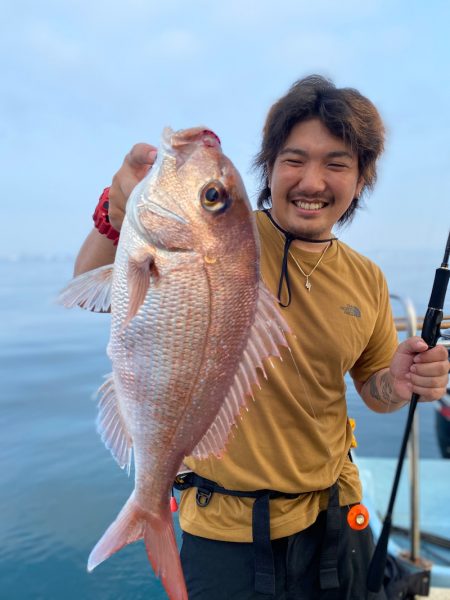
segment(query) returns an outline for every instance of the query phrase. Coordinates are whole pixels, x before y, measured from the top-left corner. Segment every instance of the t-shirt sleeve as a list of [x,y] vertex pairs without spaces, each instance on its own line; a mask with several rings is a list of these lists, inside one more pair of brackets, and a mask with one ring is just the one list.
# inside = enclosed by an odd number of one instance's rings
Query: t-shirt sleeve
[[398,339],[393,317],[387,284],[383,274],[377,268],[375,286],[377,286],[379,291],[378,296],[379,300],[378,311],[373,331],[368,343],[361,355],[350,370],[350,374],[354,380],[362,382],[366,381],[375,373],[381,369],[388,367],[395,352],[398,345]]

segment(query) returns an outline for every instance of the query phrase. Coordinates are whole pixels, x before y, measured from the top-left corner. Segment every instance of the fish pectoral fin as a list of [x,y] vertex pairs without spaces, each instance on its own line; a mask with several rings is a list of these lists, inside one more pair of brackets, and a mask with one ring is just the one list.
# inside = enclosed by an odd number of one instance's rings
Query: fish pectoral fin
[[57,298],[57,302],[68,308],[76,306],[95,312],[109,312],[111,303],[111,292],[113,269],[113,265],[106,265],[87,272],[73,279],[60,293]]
[[112,373],[110,373],[103,384],[99,389],[97,393],[100,398],[98,406],[97,429],[106,447],[110,450],[112,455],[118,464],[122,469],[127,468],[128,475],[130,473],[132,458],[132,439],[129,433],[118,403]]
[[122,331],[137,313],[144,301],[152,279],[156,283],[159,277],[159,272],[155,260],[155,249],[151,246],[147,246],[129,258],[128,263],[127,281],[128,285],[129,301],[127,314],[122,325]]
[[162,212],[161,208],[153,210],[147,206],[141,209],[139,217],[141,223],[148,232],[152,243],[156,246],[168,250],[192,250],[194,246],[194,242],[191,227],[189,223],[174,213],[167,211]]
[[193,451],[191,455],[198,459],[204,459],[212,454],[220,458],[223,453],[233,427],[243,407],[246,407],[249,397],[253,397],[252,390],[252,385],[259,385],[257,369],[261,370],[265,378],[267,378],[263,363],[264,360],[273,357],[281,358],[279,346],[289,346],[284,333],[291,333],[290,329],[281,313],[276,306],[276,300],[263,283],[259,283],[259,294],[255,319],[232,384],[222,405],[210,427]]

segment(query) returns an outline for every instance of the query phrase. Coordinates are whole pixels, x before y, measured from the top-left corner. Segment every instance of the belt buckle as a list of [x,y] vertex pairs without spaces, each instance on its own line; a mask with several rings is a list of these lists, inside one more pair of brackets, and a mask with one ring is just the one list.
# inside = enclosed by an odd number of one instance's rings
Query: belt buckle
[[199,507],[206,507],[209,503],[213,493],[213,491],[206,488],[197,488],[196,498],[196,502]]

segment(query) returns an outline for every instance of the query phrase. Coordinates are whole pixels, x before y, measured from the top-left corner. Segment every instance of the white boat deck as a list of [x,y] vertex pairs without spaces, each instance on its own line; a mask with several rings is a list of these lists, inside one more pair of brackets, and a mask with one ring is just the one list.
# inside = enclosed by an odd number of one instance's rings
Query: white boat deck
[[[440,459],[421,459],[419,466],[420,530],[450,539],[450,460]],[[375,535],[378,536],[382,524],[378,518],[377,513],[383,520],[386,511],[391,491],[395,470],[397,463],[396,459],[358,457],[355,460],[359,468],[364,491],[364,502],[369,510],[371,518],[371,525]],[[405,461],[398,493],[394,509],[393,524],[410,530],[409,490],[408,461]],[[450,600],[450,567],[445,565],[433,564],[431,575],[431,583],[434,595],[428,596],[432,598]],[[395,555],[399,552],[399,547],[391,538],[389,544],[389,551]]]
[[432,588],[429,595],[427,596],[416,596],[416,600],[426,599],[437,600],[449,600],[450,598],[450,591],[449,589],[441,588]]

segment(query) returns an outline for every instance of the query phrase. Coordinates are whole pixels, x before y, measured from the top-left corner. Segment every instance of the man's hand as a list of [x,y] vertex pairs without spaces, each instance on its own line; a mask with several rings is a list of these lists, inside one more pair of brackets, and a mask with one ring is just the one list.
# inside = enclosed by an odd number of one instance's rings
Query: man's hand
[[[108,214],[111,224],[116,230],[120,230],[124,219],[126,204],[132,190],[145,176],[154,163],[156,156],[156,147],[147,144],[141,143],[135,145],[127,155],[121,167],[114,177],[110,189]],[[84,242],[75,261],[74,274],[76,276],[88,271],[114,262],[116,247],[111,240],[102,235],[94,228]]]
[[121,167],[113,178],[109,193],[109,203],[108,214],[111,224],[116,230],[120,230],[125,214],[126,204],[131,193],[135,186],[145,177],[155,161],[157,150],[154,146],[143,143],[137,143],[131,150],[125,158]]
[[399,345],[390,365],[390,373],[392,377],[394,394],[402,399],[409,400],[412,393],[420,394],[420,401],[430,401],[437,400],[445,394],[448,378],[449,368],[448,353],[444,346],[439,345],[429,350],[426,343],[419,337],[411,337]]
[[449,367],[448,354],[444,346],[437,346],[429,350],[426,343],[420,337],[411,337],[399,345],[389,368],[383,369],[373,375],[365,382],[354,381],[357,390],[369,408],[377,412],[392,412],[402,407],[410,401],[412,393],[420,394],[420,401],[432,401],[444,396],[448,380]]

